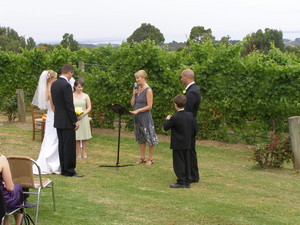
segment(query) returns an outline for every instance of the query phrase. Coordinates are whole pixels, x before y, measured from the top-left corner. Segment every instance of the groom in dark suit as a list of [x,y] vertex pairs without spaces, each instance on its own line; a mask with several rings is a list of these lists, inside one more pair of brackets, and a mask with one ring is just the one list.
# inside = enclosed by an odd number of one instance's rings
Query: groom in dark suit
[[73,75],[74,71],[73,65],[65,64],[61,69],[61,76],[52,84],[51,88],[51,92],[53,103],[55,107],[54,118],[54,127],[57,128],[57,131],[59,143],[58,143],[60,163],[61,167],[61,175],[73,177],[83,177],[83,175],[78,174],[75,172],[76,162],[76,141],[75,132],[79,127],[78,119],[77,118],[74,107],[72,90],[71,86],[68,82]]
[[[187,69],[181,72],[181,80],[182,84],[186,86],[184,93],[187,99],[186,105],[184,109],[189,112],[192,112],[195,119],[197,120],[197,115],[200,104],[200,102],[201,98],[199,89],[194,81],[194,73],[191,69]],[[192,183],[199,182],[200,178],[198,168],[197,155],[195,147],[196,141],[196,137],[193,136],[192,141],[192,145],[190,153],[191,176],[191,181]]]

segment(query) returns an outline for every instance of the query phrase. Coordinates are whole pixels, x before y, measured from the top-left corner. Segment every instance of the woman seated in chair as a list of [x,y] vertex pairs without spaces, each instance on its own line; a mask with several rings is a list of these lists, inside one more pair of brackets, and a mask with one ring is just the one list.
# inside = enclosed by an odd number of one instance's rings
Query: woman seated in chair
[[[4,155],[0,155],[0,191],[2,192],[4,199],[5,205],[6,203],[7,212],[10,212],[18,208],[23,206],[23,197],[22,186],[18,184],[13,183],[10,169],[9,164],[7,159]],[[15,224],[20,225],[21,223],[23,214],[19,213],[14,213]],[[8,216],[6,216],[4,220],[4,225],[8,225],[10,224]]]

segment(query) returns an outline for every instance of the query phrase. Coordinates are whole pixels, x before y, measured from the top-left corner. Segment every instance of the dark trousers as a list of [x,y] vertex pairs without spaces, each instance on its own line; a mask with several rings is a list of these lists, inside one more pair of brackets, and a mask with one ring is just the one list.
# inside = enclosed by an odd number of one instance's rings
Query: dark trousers
[[76,161],[76,143],[75,130],[73,129],[57,129],[58,139],[59,141],[58,146],[59,154],[61,169],[61,174],[64,175],[71,176],[75,173]]
[[197,182],[201,179],[200,178],[198,168],[197,155],[196,150],[195,146],[196,148],[196,138],[194,135],[192,138],[192,146],[190,154],[190,159],[191,173],[191,177],[192,181]]
[[[27,199],[29,196],[29,194],[23,194],[24,200],[25,201],[27,201]],[[29,192],[29,188],[22,188],[22,191],[25,192]]]
[[189,185],[190,183],[191,178],[190,163],[190,150],[173,150],[173,167],[175,174],[177,177],[177,183],[180,184]]

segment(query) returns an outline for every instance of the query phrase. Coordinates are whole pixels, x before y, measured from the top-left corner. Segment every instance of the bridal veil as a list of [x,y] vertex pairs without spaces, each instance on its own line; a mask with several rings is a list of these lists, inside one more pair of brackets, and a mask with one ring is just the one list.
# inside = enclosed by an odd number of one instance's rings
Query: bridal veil
[[35,92],[35,94],[32,101],[32,104],[37,106],[39,108],[43,110],[46,110],[47,108],[47,81],[50,76],[49,71],[45,70],[45,72],[44,70],[40,76],[38,86]]

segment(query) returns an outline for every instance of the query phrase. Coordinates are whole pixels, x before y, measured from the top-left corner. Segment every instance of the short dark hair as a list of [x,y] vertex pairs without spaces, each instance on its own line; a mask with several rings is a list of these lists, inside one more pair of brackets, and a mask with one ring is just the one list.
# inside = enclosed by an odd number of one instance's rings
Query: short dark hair
[[84,80],[79,78],[80,79],[78,79],[74,82],[74,86],[76,87],[80,84],[83,88],[84,86]]
[[65,64],[65,65],[61,67],[61,74],[66,74],[70,72],[74,72],[74,67],[73,66],[69,64]]
[[183,108],[186,104],[186,96],[182,94],[180,94],[174,97],[173,101],[179,108]]

